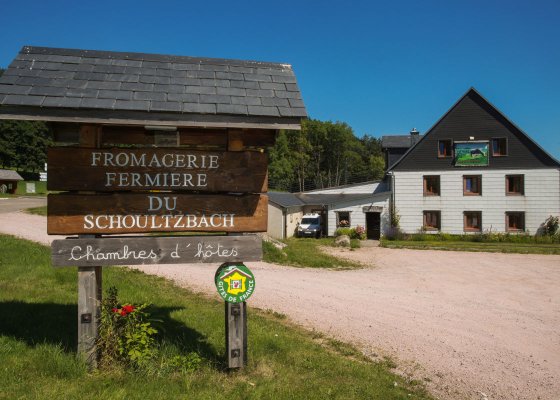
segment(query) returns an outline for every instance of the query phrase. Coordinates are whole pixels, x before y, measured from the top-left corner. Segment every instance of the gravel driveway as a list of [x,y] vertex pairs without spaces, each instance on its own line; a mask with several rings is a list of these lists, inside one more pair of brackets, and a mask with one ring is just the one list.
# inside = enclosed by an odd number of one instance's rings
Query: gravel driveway
[[[329,249],[331,253],[366,263],[367,267],[361,270],[339,271],[294,268],[261,263],[248,263],[256,277],[257,287],[249,305],[286,314],[295,322],[357,345],[367,354],[393,356],[401,372],[425,381],[429,390],[441,399],[560,399],[560,256],[523,255],[371,248],[365,248],[354,251]],[[142,271],[167,277],[184,286],[216,296],[212,280],[217,265],[172,265],[143,267]],[[54,238],[46,235],[46,218],[20,213],[0,213],[0,231],[47,243]]]

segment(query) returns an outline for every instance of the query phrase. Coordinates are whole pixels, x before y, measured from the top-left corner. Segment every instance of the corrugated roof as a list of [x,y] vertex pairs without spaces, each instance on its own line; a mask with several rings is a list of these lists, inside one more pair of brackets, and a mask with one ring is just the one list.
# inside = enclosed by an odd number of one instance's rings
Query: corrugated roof
[[0,169],[0,180],[11,181],[20,181],[24,179],[15,171],[13,170],[10,170]]
[[[299,193],[277,192],[268,192],[269,201],[274,203],[283,207],[289,207],[309,205],[316,205],[321,206],[355,201],[358,200],[367,199],[382,192],[376,190],[375,193],[352,193],[348,194],[344,193]],[[382,187],[386,189],[386,185]]]
[[307,113],[291,65],[276,63],[136,53],[50,48],[25,46],[0,78],[0,110],[5,107],[39,107],[43,109],[84,110],[180,114],[184,116],[193,114],[224,115],[278,119],[307,117]]
[[281,192],[268,192],[269,201],[281,206],[284,207],[302,206],[306,204],[299,199],[295,193]]

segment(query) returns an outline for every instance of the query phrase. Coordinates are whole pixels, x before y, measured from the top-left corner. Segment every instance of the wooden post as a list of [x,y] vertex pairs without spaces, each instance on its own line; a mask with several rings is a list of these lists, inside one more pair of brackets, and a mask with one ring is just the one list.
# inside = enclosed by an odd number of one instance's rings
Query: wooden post
[[226,351],[228,368],[243,368],[247,363],[247,317],[246,302],[240,303],[233,303],[225,302],[225,316],[226,338]]
[[[98,358],[96,342],[98,336],[101,313],[102,287],[102,270],[100,266],[93,266],[89,267],[78,267],[78,355],[83,357],[86,361],[90,369],[96,368]],[[99,147],[101,138],[101,127],[89,125],[85,125],[80,128],[80,146],[91,148]],[[95,237],[94,235],[80,235],[81,238],[90,238]]]
[[[240,303],[233,303],[225,302],[225,321],[226,343],[226,353],[228,368],[244,368],[247,364],[247,311],[246,302]],[[236,130],[228,130],[228,151],[244,151],[244,132]],[[227,235],[237,235],[239,234],[231,233]]]

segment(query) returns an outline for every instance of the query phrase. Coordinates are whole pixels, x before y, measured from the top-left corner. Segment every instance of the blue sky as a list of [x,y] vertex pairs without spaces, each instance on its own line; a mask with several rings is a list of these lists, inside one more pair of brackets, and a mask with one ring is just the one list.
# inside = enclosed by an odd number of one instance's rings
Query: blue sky
[[133,1],[121,0],[88,2],[66,1],[19,1],[3,2],[0,11],[0,66],[6,67],[23,45],[127,51],[285,62],[293,64],[310,117],[344,121],[352,126],[358,136],[407,133],[413,126],[424,133],[471,85],[554,156],[560,158],[560,1],[399,1],[252,1]]

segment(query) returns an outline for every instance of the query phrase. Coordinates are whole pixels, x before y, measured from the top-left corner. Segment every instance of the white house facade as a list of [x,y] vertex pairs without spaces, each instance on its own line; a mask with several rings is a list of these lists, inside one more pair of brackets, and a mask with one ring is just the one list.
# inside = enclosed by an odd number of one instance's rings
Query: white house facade
[[548,216],[560,216],[560,164],[477,92],[471,88],[441,119],[396,162],[389,169],[387,175],[391,182],[392,192],[391,209],[400,219],[400,228],[407,233],[415,233],[421,231],[439,231],[456,234],[482,232],[537,233]]

